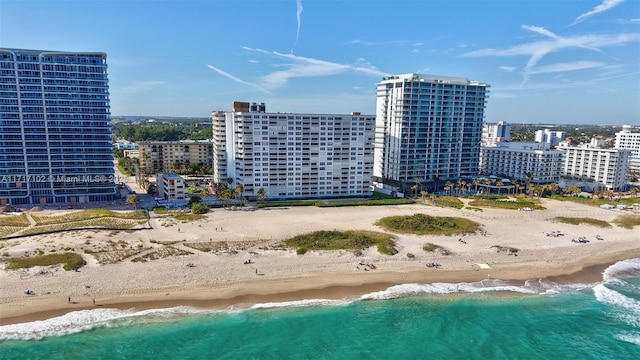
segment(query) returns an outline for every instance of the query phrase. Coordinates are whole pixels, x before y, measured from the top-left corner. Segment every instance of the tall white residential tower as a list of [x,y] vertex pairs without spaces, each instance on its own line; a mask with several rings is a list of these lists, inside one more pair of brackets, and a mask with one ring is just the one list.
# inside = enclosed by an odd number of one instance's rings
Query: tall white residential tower
[[413,184],[415,179],[425,182],[437,180],[467,178],[478,174],[481,141],[485,106],[488,95],[488,85],[464,78],[443,76],[415,74],[386,76],[377,86],[374,182],[376,186],[391,189],[406,189]]

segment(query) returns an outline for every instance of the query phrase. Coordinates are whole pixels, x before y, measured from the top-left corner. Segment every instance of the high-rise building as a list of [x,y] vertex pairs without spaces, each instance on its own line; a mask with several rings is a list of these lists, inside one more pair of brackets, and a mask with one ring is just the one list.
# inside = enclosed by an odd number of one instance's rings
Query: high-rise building
[[640,132],[636,127],[636,131],[634,133],[632,126],[628,125],[624,125],[621,131],[615,134],[615,140],[614,147],[620,149],[627,149],[632,150],[629,159],[629,172],[632,178],[640,178]]
[[554,146],[558,146],[560,142],[565,141],[566,133],[562,131],[552,131],[548,129],[543,130],[537,130],[535,134],[535,142],[544,143],[548,143]]
[[111,134],[106,54],[97,52],[67,52],[13,49],[0,48],[0,204],[24,205],[31,204],[44,204],[81,203],[113,200],[116,194]]
[[449,179],[468,178],[478,174],[481,141],[485,106],[488,95],[488,85],[464,78],[415,74],[405,74],[385,77],[377,86],[376,130],[375,147],[374,182],[376,186],[389,189],[405,189],[413,184],[415,179],[425,182]]
[[230,112],[217,111],[212,113],[213,129],[213,167],[214,181],[221,183],[243,184],[244,196],[256,197],[260,188],[264,189],[265,196],[271,199],[364,196],[370,195],[373,160],[373,144],[375,121],[374,115],[341,114],[268,113],[264,104],[234,102]]
[[497,123],[485,123],[483,127],[482,140],[482,146],[496,146],[497,143],[502,142],[506,142],[510,141],[510,130],[511,126],[502,120]]

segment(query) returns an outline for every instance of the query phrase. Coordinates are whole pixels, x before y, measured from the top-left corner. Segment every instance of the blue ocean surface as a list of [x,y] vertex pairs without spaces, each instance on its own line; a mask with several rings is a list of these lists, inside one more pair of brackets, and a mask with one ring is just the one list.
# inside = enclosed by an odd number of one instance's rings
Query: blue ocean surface
[[393,359],[640,359],[640,258],[617,262],[605,270],[601,282],[593,284],[558,284],[544,280],[531,280],[524,283],[509,283],[498,280],[455,284],[407,284],[352,299],[336,300],[313,299],[284,303],[259,304],[247,309],[210,310],[182,307],[141,311],[131,310],[99,309],[74,312],[48,320],[0,327],[0,359],[345,359],[368,358]]

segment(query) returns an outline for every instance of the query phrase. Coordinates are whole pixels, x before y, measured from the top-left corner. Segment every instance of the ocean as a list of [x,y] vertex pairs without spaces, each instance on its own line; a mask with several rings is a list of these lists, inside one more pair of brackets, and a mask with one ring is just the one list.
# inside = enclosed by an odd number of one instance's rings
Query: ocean
[[72,312],[60,317],[30,323],[0,326],[0,359],[349,359],[364,358],[399,359],[640,359],[640,258],[617,262],[604,271],[602,281],[594,284],[559,284],[540,279],[517,283],[491,280],[474,283],[444,284],[406,284],[351,299],[337,300],[309,299],[295,302],[259,304],[245,309],[233,308],[222,310],[199,309],[184,307],[140,311],[130,310],[100,309]]

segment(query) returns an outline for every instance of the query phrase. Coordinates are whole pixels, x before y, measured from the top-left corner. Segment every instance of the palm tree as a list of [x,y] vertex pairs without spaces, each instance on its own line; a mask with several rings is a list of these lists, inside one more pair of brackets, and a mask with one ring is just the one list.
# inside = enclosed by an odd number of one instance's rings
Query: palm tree
[[242,184],[237,184],[234,190],[235,197],[240,199],[242,203],[243,197],[244,185]]
[[452,182],[448,180],[445,184],[445,191],[449,191],[449,195],[451,195],[451,190],[452,190],[454,185],[453,182]]
[[259,188],[257,192],[257,196],[259,200],[261,200],[264,205],[264,203],[266,197],[266,193],[264,188]]
[[529,196],[530,194],[530,185],[531,181],[533,178],[534,174],[532,172],[529,172],[525,173],[526,178],[525,181],[526,194]]
[[422,181],[418,178],[417,177],[413,180],[415,184],[414,187],[415,185],[417,191],[418,187],[421,191],[422,189]]
[[440,178],[438,175],[434,175],[433,177],[434,181],[434,194],[437,194],[438,190],[438,186]]

